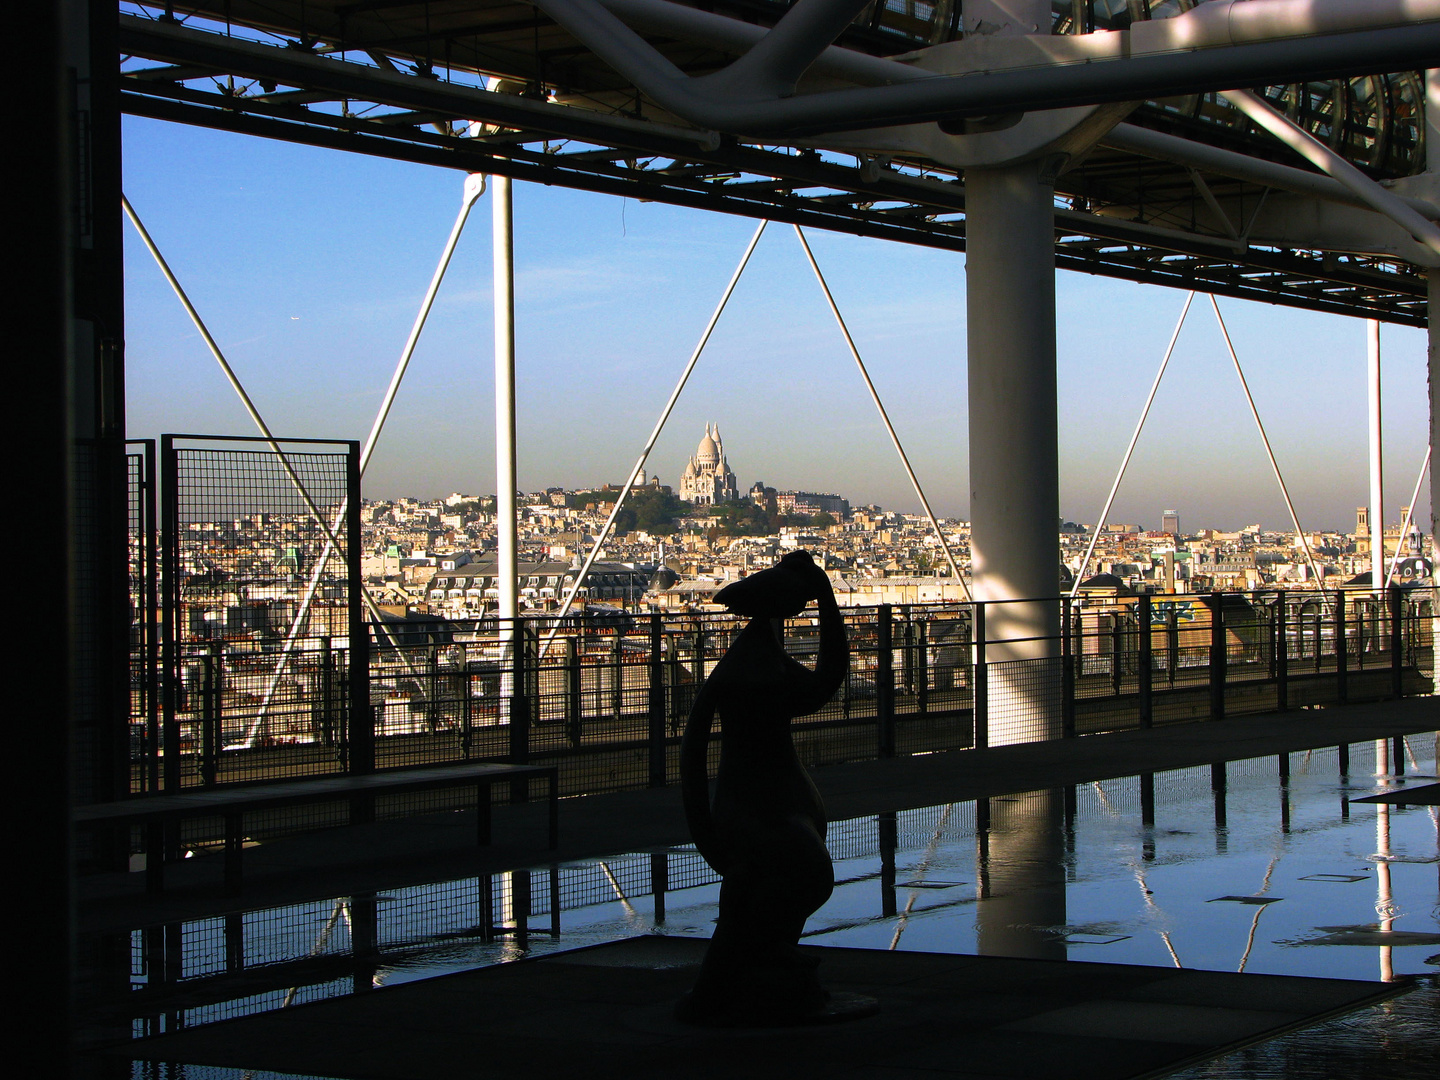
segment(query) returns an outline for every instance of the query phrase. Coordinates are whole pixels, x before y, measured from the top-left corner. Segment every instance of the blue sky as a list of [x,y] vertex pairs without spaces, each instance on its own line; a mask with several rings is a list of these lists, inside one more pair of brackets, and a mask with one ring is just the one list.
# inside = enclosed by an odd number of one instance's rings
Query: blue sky
[[[125,190],[272,429],[283,436],[365,438],[459,206],[461,173],[126,117]],[[755,226],[745,219],[527,184],[515,184],[519,481],[522,489],[618,482],[627,475]],[[915,512],[916,501],[789,226],[770,226],[648,464],[673,484],[709,420],[719,422],[739,483],[838,491],[855,501]],[[862,238],[813,232],[808,237],[937,513],[967,514],[964,256]],[[1366,499],[1365,333],[1362,321],[1222,298],[1221,307],[1305,528],[1354,528],[1354,508]],[[1178,508],[1187,527],[1289,526],[1287,514],[1207,301],[1195,303],[1110,518],[1158,527],[1162,509]],[[473,211],[364,486],[370,497],[490,492],[495,488],[489,198]],[[1176,291],[1062,271],[1057,280],[1062,515],[1089,523],[1098,515],[1184,300]],[[127,230],[127,367],[130,437],[153,437],[164,431],[252,435],[250,423],[144,248]],[[1425,451],[1428,414],[1423,331],[1383,327],[1388,517],[1408,499]],[[1424,489],[1416,518],[1428,522]]]

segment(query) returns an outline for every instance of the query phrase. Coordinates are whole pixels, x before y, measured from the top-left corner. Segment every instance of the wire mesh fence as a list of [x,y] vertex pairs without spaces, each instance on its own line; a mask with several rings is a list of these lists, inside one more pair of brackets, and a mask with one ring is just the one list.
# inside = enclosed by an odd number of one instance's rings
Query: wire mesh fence
[[[367,607],[360,581],[357,446],[353,443],[164,436],[160,448],[160,544],[155,541],[155,447],[136,443],[129,457],[132,607],[132,792],[480,760],[555,764],[566,795],[676,784],[681,738],[698,693],[745,623],[725,612],[649,613],[604,608],[565,616],[407,620]],[[791,724],[797,754],[807,766],[1063,737],[1231,715],[1433,691],[1433,588],[1136,595],[1119,587],[1070,598],[1018,602],[885,605],[842,609],[851,660],[844,683],[823,707]],[[786,653],[813,670],[821,650],[818,619],[803,615],[783,623]],[[458,796],[441,793],[405,803],[413,809],[444,809]],[[1028,610],[1028,637],[1017,636],[1010,613]],[[709,749],[714,769],[724,728],[720,716]]]
[[[619,614],[608,610],[597,615],[370,624],[364,671],[357,672],[349,643],[320,633],[286,655],[283,636],[271,629],[177,643],[168,698],[173,704],[183,785],[320,774],[351,768],[347,738],[356,725],[354,683],[364,678],[375,768],[483,760],[557,764],[564,795],[674,784],[679,778],[679,743],[698,692],[744,623],[729,614]],[[987,605],[888,605],[844,610],[851,660],[847,680],[821,709],[791,724],[797,752],[807,766],[1078,735],[1189,720],[1430,692],[1433,686],[1432,589],[1410,589],[1385,595],[1308,592],[1101,597],[1052,602],[1062,631],[1057,639],[999,640],[985,629]],[[801,616],[784,624],[784,647],[798,662],[813,668],[820,648],[817,620]],[[717,736],[711,741],[711,767],[719,760]]]
[[161,696],[164,720],[158,749],[165,790],[241,780],[312,775],[370,768],[368,639],[359,577],[358,446],[352,442],[241,439],[166,435],[161,440],[163,515]]

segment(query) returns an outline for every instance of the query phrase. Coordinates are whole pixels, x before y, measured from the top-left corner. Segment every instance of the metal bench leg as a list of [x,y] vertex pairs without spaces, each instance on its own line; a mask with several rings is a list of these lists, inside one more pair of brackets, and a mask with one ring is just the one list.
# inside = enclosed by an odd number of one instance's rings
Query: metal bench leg
[[232,895],[240,894],[242,888],[243,858],[243,812],[236,810],[225,813],[225,855],[224,880],[226,892]]
[[491,842],[491,783],[486,779],[477,784],[477,844],[481,846],[488,846]]
[[548,833],[549,847],[552,851],[558,847],[558,770],[551,772],[548,778],[549,782],[549,820]]
[[161,820],[149,822],[145,827],[146,838],[145,845],[145,854],[146,860],[145,871],[147,892],[157,894],[164,890],[165,823]]

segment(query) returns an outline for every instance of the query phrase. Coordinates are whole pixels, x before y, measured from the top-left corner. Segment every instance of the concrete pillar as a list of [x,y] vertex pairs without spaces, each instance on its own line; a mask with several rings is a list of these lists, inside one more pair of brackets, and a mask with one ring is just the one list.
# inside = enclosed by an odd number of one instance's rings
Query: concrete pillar
[[976,600],[992,602],[1025,597],[1033,602],[996,604],[986,610],[991,745],[1059,738],[1061,729],[1058,603],[1032,600],[1059,594],[1058,461],[1052,182],[1038,161],[998,168],[966,170],[967,240],[967,315],[972,570]]

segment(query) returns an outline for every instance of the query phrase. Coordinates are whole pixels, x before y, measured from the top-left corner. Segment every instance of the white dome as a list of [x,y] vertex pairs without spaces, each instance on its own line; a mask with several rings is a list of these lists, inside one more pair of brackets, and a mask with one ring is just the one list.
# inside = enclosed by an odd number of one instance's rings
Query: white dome
[[698,464],[712,466],[718,464],[720,456],[718,446],[708,431],[700,442],[695,457]]

